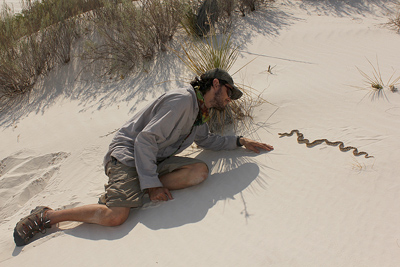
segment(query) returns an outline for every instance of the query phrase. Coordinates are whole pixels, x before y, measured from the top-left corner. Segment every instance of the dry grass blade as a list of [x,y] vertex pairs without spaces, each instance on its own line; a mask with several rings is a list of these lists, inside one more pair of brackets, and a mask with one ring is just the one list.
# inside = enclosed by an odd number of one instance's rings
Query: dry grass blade
[[381,73],[379,67],[378,58],[377,61],[377,68],[375,68],[373,64],[367,59],[367,60],[372,67],[373,69],[373,79],[370,79],[371,82],[372,80],[371,87],[373,87],[375,89],[379,90],[383,89],[384,84],[382,78]]
[[367,59],[368,63],[372,66],[373,70],[372,75],[369,75],[357,67],[356,67],[360,73],[365,79],[366,84],[367,84],[370,89],[372,88],[372,92],[370,94],[372,95],[372,99],[381,97],[382,96],[386,98],[387,99],[385,92],[385,89],[390,91],[393,92],[397,92],[398,90],[396,87],[400,80],[400,76],[399,76],[395,78],[394,79],[396,71],[393,71],[392,75],[391,75],[386,84],[383,81],[381,73],[379,66],[378,59],[377,60],[376,67]]
[[383,82],[381,82],[374,77],[375,78],[372,78],[364,72],[357,67],[357,68],[362,76],[365,78],[367,83],[374,89],[379,90],[383,89]]
[[382,97],[387,98],[385,93],[384,90],[385,84],[383,81],[381,73],[379,66],[378,59],[377,60],[377,64],[376,68],[367,58],[368,63],[372,66],[373,71],[371,76],[367,74],[363,71],[357,67],[356,67],[360,73],[365,79],[365,81],[369,88],[373,89],[372,90],[371,94],[373,99]]

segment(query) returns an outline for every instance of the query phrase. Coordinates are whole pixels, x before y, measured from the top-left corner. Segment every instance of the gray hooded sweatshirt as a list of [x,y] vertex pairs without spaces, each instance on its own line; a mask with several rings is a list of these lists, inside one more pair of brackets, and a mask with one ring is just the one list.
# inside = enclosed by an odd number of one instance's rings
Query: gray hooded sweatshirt
[[188,87],[169,92],[164,94],[141,110],[118,131],[110,144],[109,149],[104,159],[104,166],[114,157],[126,166],[136,167],[139,177],[140,185],[142,190],[149,188],[162,187],[157,171],[157,163],[175,154],[179,153],[188,147],[194,142],[202,148],[215,150],[232,149],[236,148],[236,136],[221,136],[210,133],[207,124],[192,127],[198,115],[199,109],[195,92],[191,85]]

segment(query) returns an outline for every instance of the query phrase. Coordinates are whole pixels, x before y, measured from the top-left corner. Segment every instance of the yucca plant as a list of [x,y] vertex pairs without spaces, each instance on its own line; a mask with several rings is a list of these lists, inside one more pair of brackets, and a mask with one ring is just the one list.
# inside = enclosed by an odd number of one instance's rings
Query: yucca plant
[[[216,29],[212,26],[209,33],[205,38],[201,38],[189,33],[189,39],[181,44],[182,53],[172,48],[172,50],[180,59],[185,65],[194,75],[199,76],[208,70],[215,68],[223,69],[229,71],[236,61],[239,54],[239,46],[232,43],[232,34],[216,34]],[[238,85],[245,94],[239,100],[233,101],[228,105],[224,111],[212,110],[211,114],[211,118],[209,122],[210,130],[214,132],[223,132],[225,124],[233,124],[236,130],[239,122],[245,122],[247,117],[251,119],[251,112],[253,107],[263,102],[262,98],[253,98],[254,94],[250,88]]]
[[231,37],[231,34],[217,34],[215,28],[211,27],[209,34],[203,38],[199,37],[196,35],[192,35],[190,28],[184,27],[189,36],[189,39],[180,44],[183,51],[180,53],[172,48],[174,52],[191,71],[196,75],[200,75],[206,71],[215,68],[220,68],[229,71],[236,61],[239,54],[239,46],[233,44]]

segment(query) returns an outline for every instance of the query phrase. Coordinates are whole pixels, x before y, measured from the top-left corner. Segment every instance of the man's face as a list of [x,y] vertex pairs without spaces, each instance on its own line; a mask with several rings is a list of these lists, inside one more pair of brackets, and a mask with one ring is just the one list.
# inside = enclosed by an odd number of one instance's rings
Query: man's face
[[232,91],[230,85],[226,84],[224,85],[219,85],[219,89],[216,92],[214,96],[213,102],[213,106],[212,107],[220,111],[223,111],[228,103],[231,101]]

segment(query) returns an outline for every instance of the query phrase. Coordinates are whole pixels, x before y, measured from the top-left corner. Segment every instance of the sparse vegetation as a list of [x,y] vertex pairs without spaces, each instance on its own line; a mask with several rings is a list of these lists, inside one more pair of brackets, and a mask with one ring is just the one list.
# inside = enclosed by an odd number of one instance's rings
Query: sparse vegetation
[[133,2],[124,0],[119,4],[112,3],[108,1],[104,1],[104,7],[93,11],[88,17],[99,37],[96,42],[92,41],[86,43],[86,51],[83,56],[84,59],[89,59],[92,63],[100,61],[104,63],[105,70],[105,74],[124,74],[140,66],[141,62],[153,59],[158,50],[165,51],[167,42],[171,40],[177,29],[182,17],[182,12],[183,4],[178,0],[169,0],[165,1],[157,0],[137,1]]
[[[238,47],[232,45],[228,30],[235,12],[245,13],[253,11],[261,4],[272,0],[207,0],[203,2],[180,0],[141,0],[137,1],[127,0],[22,0],[22,13],[14,14],[8,6],[3,3],[0,19],[0,100],[2,107],[30,91],[40,76],[44,75],[57,65],[68,63],[71,59],[71,49],[76,39],[83,34],[87,34],[84,50],[81,59],[85,60],[96,72],[101,68],[103,74],[114,74],[124,77],[128,72],[141,69],[141,64],[152,60],[159,51],[165,51],[168,43],[173,37],[181,24],[193,40],[188,42],[183,50],[185,54],[181,57],[197,76],[206,70],[217,67],[229,70],[238,56]],[[236,121],[250,116],[252,106],[256,104],[245,89],[245,95],[242,99],[231,104],[226,114],[215,115],[218,121]],[[218,23],[221,34],[216,34],[214,25]]]
[[108,74],[121,72],[125,73],[135,68],[140,59],[145,58],[152,58],[154,54],[154,48],[151,42],[148,31],[141,31],[140,29],[145,26],[145,21],[144,17],[141,13],[139,7],[129,0],[119,5],[109,2],[101,9],[94,10],[88,17],[96,35],[96,41],[87,41],[85,45],[85,52],[82,59],[90,60],[91,63],[101,63]]
[[215,28],[212,27],[210,34],[204,38],[194,36],[187,41],[183,42],[181,45],[183,52],[180,53],[174,50],[176,54],[191,71],[196,75],[200,75],[209,69],[220,68],[229,71],[235,62],[239,54],[239,47],[234,45],[231,41],[231,34],[217,34]]
[[238,2],[238,6],[240,11],[243,17],[244,15],[245,17],[246,12],[251,12],[255,11],[257,2],[259,2],[256,0],[239,0]]
[[398,31],[396,32],[400,33],[400,3],[398,8],[397,15],[390,17],[388,22],[387,23],[388,27],[392,29]]
[[371,76],[367,74],[363,71],[357,67],[357,68],[360,73],[365,79],[365,83],[369,86],[367,87],[372,89],[371,94],[372,94],[372,98],[386,97],[386,95],[384,89],[387,89],[392,92],[396,92],[397,90],[396,85],[399,83],[400,77],[399,75],[397,78],[393,78],[395,74],[395,70],[393,73],[386,83],[384,83],[379,66],[378,59],[377,60],[376,67],[367,59],[368,63],[372,66],[373,71]]
[[222,14],[220,15],[230,17],[233,15],[235,9],[236,1],[234,0],[219,0],[218,3],[219,9]]
[[[24,8],[21,14],[14,15],[8,6],[3,5],[1,13],[0,22],[0,100],[3,104],[11,101],[29,92],[33,87],[39,76],[46,73],[59,63],[68,63],[71,57],[70,53],[72,44],[79,34],[75,17],[70,17],[66,16],[67,12],[61,13],[64,1],[52,1],[40,3],[37,1],[28,0],[24,2]],[[51,3],[51,8],[46,7]]]
[[13,19],[19,22],[21,27],[18,27],[19,38],[42,30],[50,26],[55,25],[61,22],[76,18],[79,15],[102,6],[101,0],[46,0],[42,1],[36,0],[22,0],[22,12],[13,17]]
[[260,8],[260,6],[276,1],[274,0],[238,0],[238,3],[237,3],[239,11],[240,11],[242,16],[244,16],[248,13],[250,13]]
[[226,33],[229,32],[232,21],[235,13],[239,13],[243,16],[256,10],[262,6],[274,2],[274,0],[202,0],[200,5],[196,4],[196,1],[190,1],[189,7],[185,13],[185,18],[182,24],[188,33],[202,37],[207,35],[212,27],[216,27],[217,23],[222,30]]

